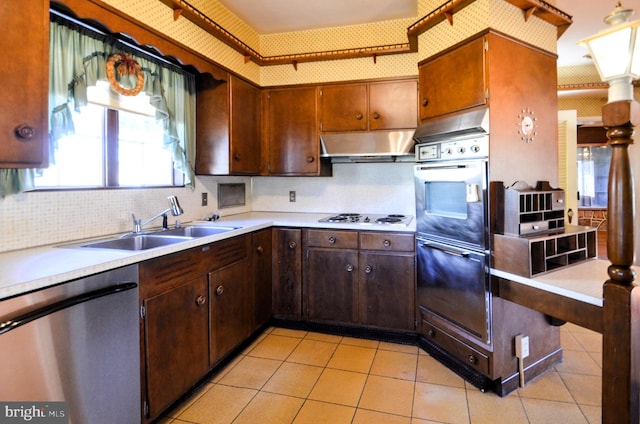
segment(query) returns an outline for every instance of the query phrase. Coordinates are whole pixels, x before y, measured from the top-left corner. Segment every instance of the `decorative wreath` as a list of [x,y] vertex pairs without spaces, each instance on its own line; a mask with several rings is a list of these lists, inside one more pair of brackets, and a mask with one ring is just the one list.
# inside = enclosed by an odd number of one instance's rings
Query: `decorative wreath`
[[[121,54],[113,54],[109,56],[106,65],[106,74],[113,90],[125,96],[135,96],[140,92],[144,84],[144,75],[141,66],[129,54],[123,53]],[[135,75],[137,79],[137,83],[135,87],[131,89],[123,88],[116,79],[115,74],[116,71],[119,79],[126,75]]]

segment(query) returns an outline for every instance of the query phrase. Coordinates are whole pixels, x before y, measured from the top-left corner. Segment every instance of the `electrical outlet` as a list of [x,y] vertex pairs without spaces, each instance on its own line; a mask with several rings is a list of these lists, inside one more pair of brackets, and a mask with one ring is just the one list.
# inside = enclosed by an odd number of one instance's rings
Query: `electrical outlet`
[[520,359],[524,359],[529,356],[530,350],[529,337],[522,335],[517,335],[515,338],[515,343],[516,357]]
[[208,204],[208,194],[207,192],[203,192],[202,194],[201,192],[201,206],[207,206]]
[[295,202],[296,200],[296,191],[289,191],[289,201],[291,202]]

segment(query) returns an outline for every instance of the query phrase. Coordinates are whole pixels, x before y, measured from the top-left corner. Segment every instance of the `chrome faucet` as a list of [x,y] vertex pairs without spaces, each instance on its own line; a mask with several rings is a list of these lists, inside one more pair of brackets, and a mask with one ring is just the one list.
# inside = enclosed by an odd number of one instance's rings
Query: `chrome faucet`
[[163,211],[155,215],[143,223],[142,223],[141,219],[137,219],[134,213],[131,212],[134,228],[134,233],[140,233],[143,227],[158,218],[163,216],[163,229],[168,229],[167,215],[170,211],[173,216],[179,216],[183,214],[183,210],[180,206],[178,200],[176,196],[169,196],[167,197],[170,207]]

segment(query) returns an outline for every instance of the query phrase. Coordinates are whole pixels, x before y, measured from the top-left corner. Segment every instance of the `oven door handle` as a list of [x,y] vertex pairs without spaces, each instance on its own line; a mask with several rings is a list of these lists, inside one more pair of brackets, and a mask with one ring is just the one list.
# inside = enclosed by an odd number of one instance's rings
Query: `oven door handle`
[[447,254],[459,257],[467,258],[469,257],[471,252],[467,251],[458,251],[450,249],[424,241],[422,244],[423,247],[430,248],[440,251]]

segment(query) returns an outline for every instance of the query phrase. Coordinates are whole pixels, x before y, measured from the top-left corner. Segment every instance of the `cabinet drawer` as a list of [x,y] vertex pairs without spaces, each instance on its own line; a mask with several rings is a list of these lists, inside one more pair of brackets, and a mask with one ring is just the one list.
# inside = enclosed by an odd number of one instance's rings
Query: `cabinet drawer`
[[358,233],[355,231],[345,231],[323,230],[307,230],[307,243],[308,247],[344,248],[349,249],[358,249]]
[[489,370],[490,366],[488,356],[470,346],[455,338],[437,326],[430,322],[426,321],[423,316],[421,332],[425,337],[442,348],[446,351],[466,364],[476,369],[485,375],[489,376]]
[[380,232],[360,232],[360,249],[365,250],[375,250],[392,251],[413,252],[415,249],[415,239],[414,235],[410,233],[404,234],[399,234]]
[[140,297],[142,299],[153,296],[176,287],[187,281],[195,279],[203,274],[200,264],[204,257],[204,255],[200,248],[195,248],[159,257],[142,262],[139,267],[140,285]]

